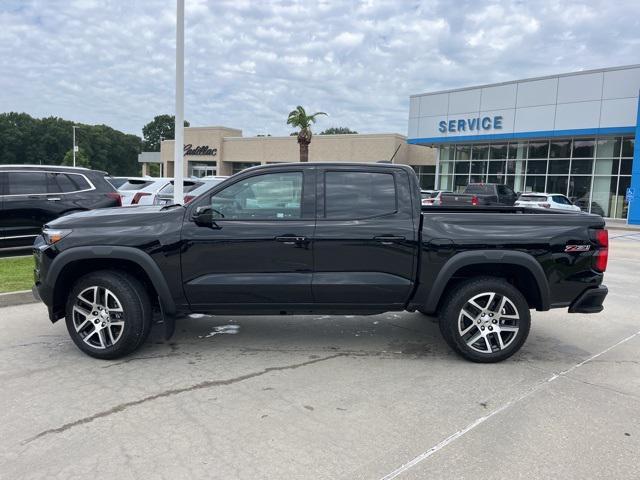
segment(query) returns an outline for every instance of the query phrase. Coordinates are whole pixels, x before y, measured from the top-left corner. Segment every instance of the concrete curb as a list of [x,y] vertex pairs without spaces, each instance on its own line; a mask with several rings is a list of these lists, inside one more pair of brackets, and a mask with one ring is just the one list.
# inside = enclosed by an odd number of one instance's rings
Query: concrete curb
[[610,220],[605,220],[607,229],[617,230],[632,231],[640,233],[640,225],[631,225],[626,223],[626,221],[622,220],[608,219]]
[[22,291],[4,293],[0,293],[0,308],[19,305],[34,303],[39,302],[34,297],[31,290],[26,290]]

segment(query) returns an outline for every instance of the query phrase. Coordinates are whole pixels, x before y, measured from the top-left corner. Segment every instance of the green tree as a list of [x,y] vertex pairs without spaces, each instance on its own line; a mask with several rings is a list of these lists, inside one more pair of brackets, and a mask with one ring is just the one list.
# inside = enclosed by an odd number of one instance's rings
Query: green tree
[[9,112],[0,114],[0,164],[29,164],[60,165],[72,147],[72,126],[77,124],[76,142],[88,159],[92,168],[107,171],[114,175],[128,176],[139,174],[140,168],[137,157],[141,150],[142,140],[137,136],[123,133],[105,125],[86,125],[56,117],[34,118],[25,113]]
[[[76,153],[76,165],[74,166],[80,167],[91,168],[90,160],[84,150],[79,149]],[[64,156],[62,161],[62,165],[73,166],[73,152],[71,148]]]
[[319,135],[323,135],[344,134],[357,134],[358,132],[350,129],[347,127],[330,127],[319,133]]
[[[160,151],[161,138],[167,140],[171,140],[175,138],[175,115],[162,114],[162,115],[155,116],[153,120],[145,125],[142,130],[144,140],[143,147],[145,151]],[[189,127],[190,123],[185,120],[184,125],[185,127]]]
[[295,110],[291,111],[288,116],[287,124],[300,129],[297,131],[297,140],[300,147],[300,162],[308,162],[309,152],[309,145],[312,138],[311,125],[316,122],[316,117],[320,115],[328,115],[323,112],[317,112],[308,116],[305,110],[302,106],[297,106]]

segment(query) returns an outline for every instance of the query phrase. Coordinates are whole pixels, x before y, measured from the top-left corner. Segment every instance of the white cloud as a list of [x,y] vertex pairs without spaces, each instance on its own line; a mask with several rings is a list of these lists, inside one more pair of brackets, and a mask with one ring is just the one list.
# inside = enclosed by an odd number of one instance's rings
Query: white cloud
[[[428,0],[384,1],[226,1],[186,0],[186,116],[193,125],[226,125],[242,128],[246,136],[258,133],[289,134],[284,118],[296,104],[331,114],[320,119],[316,129],[342,125],[364,132],[406,132],[409,94],[590,68],[639,63],[640,43],[637,33],[640,4],[633,0],[580,2],[559,0],[482,2],[469,0],[445,1]],[[89,123],[103,123],[139,135],[142,126],[156,114],[174,111],[175,0],[3,0],[0,5],[0,111],[25,111],[36,116],[54,115]]]

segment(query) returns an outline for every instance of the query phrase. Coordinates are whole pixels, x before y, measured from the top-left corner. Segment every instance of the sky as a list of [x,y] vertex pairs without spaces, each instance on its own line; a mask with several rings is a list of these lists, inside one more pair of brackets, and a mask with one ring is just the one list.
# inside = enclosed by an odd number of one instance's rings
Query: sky
[[[442,1],[304,1],[186,0],[185,40],[185,117],[194,126],[222,125],[242,129],[245,136],[261,134],[286,135],[293,130],[285,124],[288,112],[300,104],[309,112],[324,111],[328,116],[319,118],[315,132],[334,126],[345,126],[363,133],[407,133],[409,95],[414,94],[582,70],[640,63],[640,1],[515,1],[493,2],[454,0]],[[142,127],[156,115],[175,112],[175,0],[0,0],[0,112],[19,111],[38,117],[57,116],[83,123],[107,125],[140,136]]]

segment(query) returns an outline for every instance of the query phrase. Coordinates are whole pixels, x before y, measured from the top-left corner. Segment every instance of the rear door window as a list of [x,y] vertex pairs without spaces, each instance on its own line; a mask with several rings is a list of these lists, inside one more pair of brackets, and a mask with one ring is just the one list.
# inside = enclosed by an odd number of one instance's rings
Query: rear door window
[[67,193],[90,189],[90,186],[86,179],[81,175],[74,174],[54,173],[48,173],[48,189],[49,193]]
[[358,219],[391,214],[397,212],[397,201],[396,188],[393,174],[389,173],[334,171],[325,173],[325,219]]
[[47,180],[47,174],[44,172],[13,172],[9,171],[7,174],[7,195],[25,195],[44,194],[48,193]]

